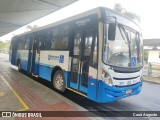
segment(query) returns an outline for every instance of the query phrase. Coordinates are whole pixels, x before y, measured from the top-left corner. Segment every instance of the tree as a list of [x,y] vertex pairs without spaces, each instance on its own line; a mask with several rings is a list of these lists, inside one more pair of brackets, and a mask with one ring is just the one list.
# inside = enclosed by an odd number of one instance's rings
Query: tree
[[9,52],[10,42],[11,41],[6,41],[8,40],[4,41],[0,41],[0,52],[4,53],[8,53]]
[[114,10],[119,12],[122,13],[124,9],[125,8],[121,8],[123,7],[118,3],[116,3],[114,7]]
[[148,51],[146,50],[145,49],[143,54],[144,56],[144,61],[146,61],[147,63],[148,59]]
[[38,28],[38,26],[36,25],[33,26],[29,25],[25,27],[27,28],[25,29],[30,30],[34,30]]
[[140,23],[140,17],[136,14],[128,11],[124,8],[120,5],[122,4],[116,3],[114,7],[114,10],[121,13],[122,14],[126,15],[127,16],[132,19],[132,20],[137,21]]

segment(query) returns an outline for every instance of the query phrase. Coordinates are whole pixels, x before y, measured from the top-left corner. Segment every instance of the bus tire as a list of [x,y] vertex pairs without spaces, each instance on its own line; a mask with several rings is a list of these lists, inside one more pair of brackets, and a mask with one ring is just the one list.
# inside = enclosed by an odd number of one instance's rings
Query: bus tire
[[19,59],[18,64],[18,71],[21,72],[21,63]]
[[65,90],[65,80],[63,72],[61,70],[57,70],[54,74],[53,79],[53,87],[61,92],[64,92]]

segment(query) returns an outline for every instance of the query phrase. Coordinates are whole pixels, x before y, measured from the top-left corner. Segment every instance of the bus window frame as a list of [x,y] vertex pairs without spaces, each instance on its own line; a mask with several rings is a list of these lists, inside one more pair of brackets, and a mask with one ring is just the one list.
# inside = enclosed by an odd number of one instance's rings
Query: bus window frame
[[[69,23],[63,23],[65,24],[55,26],[47,29],[47,33],[46,31],[45,36],[46,44],[44,48],[46,50],[53,51],[51,50],[64,51],[69,51],[70,46],[69,48],[70,41],[71,31],[71,24]],[[49,49],[48,47],[50,43],[51,43],[52,39],[58,39],[66,37],[64,36],[66,35],[60,35],[62,34],[58,32],[58,36],[57,34],[54,38],[53,34],[54,30],[58,29],[58,31],[61,30],[63,30],[64,27],[68,25],[69,27],[68,32],[69,30],[68,35],[67,35],[65,36],[69,38],[68,39],[67,43],[68,41],[68,45],[65,49],[57,48],[51,48],[51,45]]]
[[[101,60],[103,64],[108,66],[112,67],[112,69],[116,71],[127,72],[135,72],[136,70],[136,72],[141,70],[143,67],[144,66],[136,67],[124,67],[116,66],[109,64],[105,63],[103,59],[103,52],[105,39],[109,40],[107,38],[107,36],[109,35],[105,34],[109,32],[106,30],[106,24],[107,23],[103,22],[103,35],[102,39],[103,37],[102,44],[102,55]],[[128,28],[133,29],[129,27],[129,26],[123,25],[126,26]],[[118,22],[117,23],[118,25]]]
[[[99,29],[98,31],[99,21],[98,16],[97,14],[94,14],[87,16],[83,18],[81,18],[74,20],[72,24],[71,31],[72,33],[74,30],[81,29],[82,29],[84,33],[85,28],[86,30],[90,28],[88,27],[92,28],[93,34],[93,40],[91,48],[91,54],[89,64],[89,66],[94,68],[97,69],[98,69],[99,59],[98,60],[99,52]],[[97,34],[97,65],[94,65],[93,62],[93,50],[95,42],[95,38]],[[88,24],[80,26],[75,23],[78,21],[84,20],[87,19],[91,19],[90,23],[89,21]],[[68,44],[72,46],[71,48],[70,46],[70,55],[73,55],[73,46],[74,42],[72,41],[69,42],[73,42]],[[73,34],[71,33],[72,35],[71,37],[73,38]]]

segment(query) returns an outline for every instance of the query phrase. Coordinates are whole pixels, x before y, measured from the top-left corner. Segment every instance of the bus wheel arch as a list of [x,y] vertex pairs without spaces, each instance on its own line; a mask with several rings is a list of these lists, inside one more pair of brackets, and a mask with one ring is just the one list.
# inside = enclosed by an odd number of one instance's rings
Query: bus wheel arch
[[18,57],[17,63],[18,71],[21,71],[21,62],[19,58]]
[[65,90],[66,83],[64,74],[62,69],[60,68],[62,67],[57,66],[53,69],[51,77],[51,83],[53,87],[61,92],[64,92]]

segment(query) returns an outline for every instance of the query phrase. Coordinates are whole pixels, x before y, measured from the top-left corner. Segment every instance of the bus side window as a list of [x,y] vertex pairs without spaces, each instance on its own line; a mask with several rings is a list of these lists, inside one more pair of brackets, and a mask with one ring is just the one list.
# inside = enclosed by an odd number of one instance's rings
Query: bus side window
[[73,55],[80,55],[80,48],[81,44],[82,34],[81,32],[77,32],[75,35],[74,42],[74,50]]
[[61,33],[61,43],[60,47],[65,48],[63,49],[68,49],[68,45],[69,35],[69,26],[67,25],[63,27]]
[[40,50],[44,50],[45,46],[46,42],[45,44],[44,37],[42,36],[40,37],[39,38],[38,49]]
[[25,44],[25,40],[26,39],[23,38],[19,39],[20,44],[19,42],[18,46],[18,50],[24,50]]
[[51,31],[47,31],[44,35],[45,44],[45,48],[43,49],[48,50],[50,50],[52,45],[51,41],[52,37],[52,32]]
[[51,42],[50,43],[51,47],[49,48],[53,49],[57,47],[56,46],[55,38],[52,38]]
[[45,45],[44,41],[39,41],[39,49],[42,50],[43,50]]
[[53,29],[50,41],[48,41],[50,46],[50,48],[51,50],[58,49],[59,45],[58,44],[59,39],[58,41],[59,29],[57,28],[55,29]]
[[36,45],[37,41],[35,37],[34,38],[33,50],[36,50]]
[[63,36],[61,39],[61,41],[60,48],[67,49],[68,47],[68,36]]
[[64,50],[68,49],[68,42],[69,32],[69,28],[65,26],[66,27],[56,28],[54,29],[52,35],[50,43],[51,47],[50,45],[50,49],[55,50],[53,49],[60,50]]
[[85,56],[91,56],[91,48],[93,40],[93,35],[90,33],[88,33],[85,38],[85,45],[84,52]]
[[92,63],[93,61],[93,66],[97,66],[97,52],[98,54],[97,49],[97,37],[96,35],[95,40],[93,51],[93,60]]
[[29,50],[29,42],[30,42],[29,38],[27,38],[25,44],[24,48],[26,49],[24,50]]

